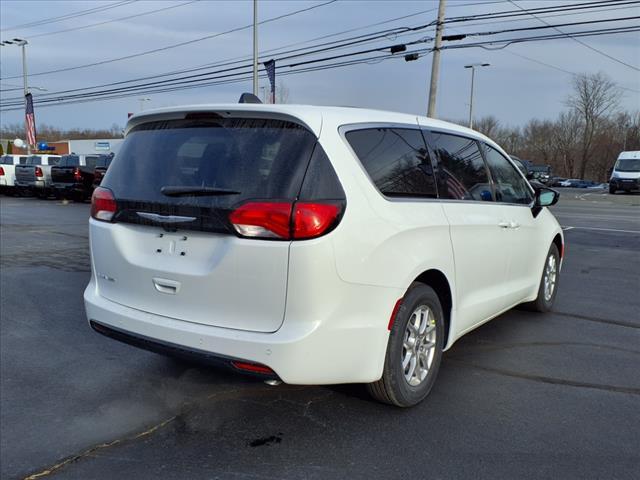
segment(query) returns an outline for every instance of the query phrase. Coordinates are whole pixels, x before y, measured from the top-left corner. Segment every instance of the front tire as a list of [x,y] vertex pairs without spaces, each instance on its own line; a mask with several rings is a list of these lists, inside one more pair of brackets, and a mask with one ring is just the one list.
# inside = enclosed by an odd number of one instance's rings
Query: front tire
[[444,344],[444,316],[439,298],[432,288],[424,284],[414,283],[407,292],[398,311],[390,333],[382,376],[380,380],[367,385],[369,393],[378,401],[401,407],[409,407],[417,404],[427,396],[434,384],[441,361]]
[[609,194],[614,194],[616,193],[616,189],[615,187],[610,185],[609,188]]
[[538,292],[537,298],[533,301],[524,304],[524,307],[528,310],[545,313],[550,311],[553,306],[557,292],[558,287],[559,275],[560,257],[558,249],[554,242],[550,248],[546,257]]

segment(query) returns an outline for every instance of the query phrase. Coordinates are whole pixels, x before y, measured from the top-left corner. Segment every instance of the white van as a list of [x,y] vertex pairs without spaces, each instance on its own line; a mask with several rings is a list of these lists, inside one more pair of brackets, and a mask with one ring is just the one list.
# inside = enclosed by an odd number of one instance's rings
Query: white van
[[564,246],[562,230],[547,206],[556,203],[559,193],[540,185],[535,191],[504,151],[489,138],[466,128],[424,117],[365,109],[286,105],[229,104],[178,107],[146,111],[129,119],[124,143],[92,198],[90,230],[92,276],[83,296],[91,328],[104,335],[149,350],[218,362],[234,369],[293,384],[367,383],[374,398],[393,405],[411,406],[425,398],[434,383],[442,355],[459,337],[522,302],[535,311],[549,311],[556,296]]
[[613,168],[609,184],[609,193],[612,194],[619,190],[627,192],[634,190],[640,190],[640,151],[627,151],[620,154]]

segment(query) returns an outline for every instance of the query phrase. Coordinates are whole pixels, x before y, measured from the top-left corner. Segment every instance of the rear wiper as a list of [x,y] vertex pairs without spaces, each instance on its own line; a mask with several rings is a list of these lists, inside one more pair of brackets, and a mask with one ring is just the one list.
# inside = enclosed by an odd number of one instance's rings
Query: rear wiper
[[221,188],[209,187],[187,186],[165,186],[161,188],[161,193],[168,197],[187,196],[211,196],[234,195],[240,194],[241,192],[233,190]]

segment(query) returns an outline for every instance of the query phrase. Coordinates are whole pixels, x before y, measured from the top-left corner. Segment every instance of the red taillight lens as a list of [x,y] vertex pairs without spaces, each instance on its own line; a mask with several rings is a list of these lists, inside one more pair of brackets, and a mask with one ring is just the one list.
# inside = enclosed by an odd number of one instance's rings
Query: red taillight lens
[[321,235],[333,226],[341,211],[341,206],[337,204],[329,203],[296,202],[294,210],[293,235],[293,239],[304,239],[313,238]]
[[267,238],[290,239],[290,233],[292,204],[290,202],[250,202],[241,206],[230,214],[229,219],[238,233],[243,236],[250,237]]
[[117,209],[117,206],[115,198],[111,190],[101,187],[97,187],[93,193],[91,201],[91,217],[97,220],[109,222],[111,221]]
[[236,368],[240,370],[256,373],[272,375],[276,375],[274,371],[268,367],[263,365],[254,363],[237,361],[232,361],[231,364]]
[[35,176],[38,177],[43,177],[43,172],[41,168],[39,167],[35,167]]
[[342,205],[337,203],[293,202],[250,202],[241,206],[230,214],[229,218],[235,229],[241,236],[255,238],[266,238],[290,240],[295,239],[308,239],[318,237],[329,231],[335,224],[342,211]]
[[3,167],[0,167],[0,176],[4,176],[5,174]]
[[79,168],[76,167],[73,173],[75,182],[76,181],[80,181],[82,180],[82,176],[80,172]]

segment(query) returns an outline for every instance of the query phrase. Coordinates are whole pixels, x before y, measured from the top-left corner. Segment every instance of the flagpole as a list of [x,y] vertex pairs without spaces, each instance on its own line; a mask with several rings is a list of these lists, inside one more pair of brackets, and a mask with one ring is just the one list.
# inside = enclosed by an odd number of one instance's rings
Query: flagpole
[[[28,101],[27,96],[29,92],[28,87],[28,81],[26,55],[26,49],[27,41],[23,40],[20,44],[21,44],[22,55],[23,73],[23,80],[25,103],[25,114],[26,116],[27,103]],[[30,155],[31,153],[31,145],[27,140],[27,154]],[[26,118],[25,120],[25,127],[26,125]]]
[[254,0],[253,5],[253,94],[257,96],[258,94],[258,43],[257,20],[257,0]]

